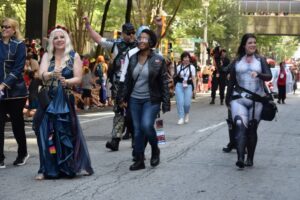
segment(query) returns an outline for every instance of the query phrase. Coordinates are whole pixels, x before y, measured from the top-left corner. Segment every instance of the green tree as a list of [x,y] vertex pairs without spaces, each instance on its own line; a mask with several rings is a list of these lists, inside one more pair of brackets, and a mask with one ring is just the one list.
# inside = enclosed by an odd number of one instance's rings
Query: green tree
[[21,31],[24,32],[25,26],[25,21],[26,15],[25,10],[26,0],[0,0],[0,19],[5,18],[3,17],[8,17],[16,19],[20,23]]

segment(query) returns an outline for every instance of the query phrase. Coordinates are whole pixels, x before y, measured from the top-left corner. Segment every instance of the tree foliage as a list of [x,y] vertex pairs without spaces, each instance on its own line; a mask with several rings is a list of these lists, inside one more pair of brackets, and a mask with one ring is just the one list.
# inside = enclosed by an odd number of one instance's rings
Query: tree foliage
[[19,21],[22,32],[25,28],[25,23],[26,15],[25,10],[26,0],[0,0],[0,19],[4,18],[5,17],[13,18]]
[[[130,20],[137,28],[141,25],[148,25],[153,29],[153,17],[156,15],[166,15],[166,21],[164,37],[170,41],[174,41],[178,38],[203,38],[204,30],[206,23],[205,10],[203,6],[202,0],[191,0],[187,1],[181,0],[58,0],[50,0],[58,2],[57,7],[56,23],[66,26],[71,30],[75,49],[82,54],[88,39],[81,17],[85,14],[89,16],[92,27],[103,35],[107,32],[111,32],[115,30],[120,30],[122,24]],[[230,54],[234,55],[239,44],[240,38],[243,33],[239,30],[243,30],[243,20],[239,13],[238,1],[228,0],[209,0],[208,15],[207,21],[209,46],[212,47],[217,44],[227,49]],[[296,47],[299,40],[297,37],[263,36],[258,36],[258,45],[260,52],[270,57],[276,57],[280,59],[291,56]],[[0,17],[3,18],[4,16],[16,18],[21,23],[21,30],[24,30],[25,18],[25,10],[26,0],[0,0]],[[131,12],[126,12],[127,6],[131,7]],[[109,9],[104,7],[109,2]],[[127,4],[128,1],[132,3],[131,6]]]

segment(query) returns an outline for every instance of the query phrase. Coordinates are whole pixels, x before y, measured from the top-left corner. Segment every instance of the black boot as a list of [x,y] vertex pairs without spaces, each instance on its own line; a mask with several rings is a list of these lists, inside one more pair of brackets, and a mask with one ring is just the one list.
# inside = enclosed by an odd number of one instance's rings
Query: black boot
[[246,141],[246,133],[247,129],[246,129],[245,125],[244,125],[241,117],[237,116],[234,121],[235,121],[235,129],[236,142],[237,154],[237,159],[236,166],[238,166],[240,168],[244,168],[245,165],[244,160],[245,149]]
[[150,162],[151,166],[154,167],[158,165],[159,165],[160,161],[160,150],[157,145],[153,145],[155,146],[152,146],[151,151],[152,152]]
[[249,122],[248,132],[247,149],[248,152],[246,164],[244,165],[252,167],[253,165],[253,160],[256,146],[257,142],[257,130],[258,124],[257,120],[254,119]]
[[229,134],[229,142],[226,148],[225,146],[223,149],[223,152],[228,153],[232,151],[232,149],[236,149],[234,139],[235,141],[234,136],[234,130],[233,121],[230,119],[225,120],[227,121]]
[[144,153],[135,153],[135,158],[136,158],[135,162],[131,165],[129,169],[130,169],[130,171],[140,170],[141,169],[145,169],[144,158]]
[[215,100],[216,99],[212,98],[210,104],[212,104],[210,105],[215,104]]
[[222,98],[220,101],[220,105],[224,105],[224,100]]
[[126,132],[122,138],[124,140],[126,140],[130,138],[132,134],[130,133],[128,132],[130,131],[126,131]]
[[119,147],[120,138],[112,138],[112,140],[111,141],[107,141],[106,146],[106,148],[111,149],[113,151],[118,151]]

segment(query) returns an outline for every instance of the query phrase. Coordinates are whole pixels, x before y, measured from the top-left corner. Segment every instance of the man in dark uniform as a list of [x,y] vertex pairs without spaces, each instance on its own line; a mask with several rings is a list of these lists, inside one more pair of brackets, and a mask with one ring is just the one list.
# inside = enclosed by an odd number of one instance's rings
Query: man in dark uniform
[[227,57],[226,55],[226,51],[227,50],[223,49],[221,51],[219,46],[213,50],[213,56],[215,69],[212,76],[212,83],[211,96],[211,100],[210,104],[215,104],[216,91],[219,87],[220,103],[222,106],[224,102],[224,94],[226,83],[226,78],[227,74],[224,70],[224,69],[228,64],[229,66],[230,61]]

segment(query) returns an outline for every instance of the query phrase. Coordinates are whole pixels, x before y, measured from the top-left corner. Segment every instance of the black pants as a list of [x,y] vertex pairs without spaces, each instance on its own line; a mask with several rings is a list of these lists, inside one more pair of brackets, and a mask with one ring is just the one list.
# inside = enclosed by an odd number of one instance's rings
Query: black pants
[[286,98],[286,86],[279,86],[278,84],[278,98],[279,102],[281,100],[284,102]]
[[21,99],[17,99],[7,100],[0,101],[0,160],[2,160],[5,158],[4,153],[4,138],[5,122],[6,114],[9,114],[11,121],[12,125],[13,133],[18,145],[18,156],[25,156],[27,153],[27,148],[25,131],[25,127],[23,113],[23,109],[25,105],[26,101],[26,97]]
[[219,87],[220,100],[223,101],[224,99],[224,94],[226,83],[226,76],[222,75],[220,75],[220,77],[216,78],[218,77],[213,77],[212,80],[211,97],[213,99],[215,99],[216,95],[216,91]]

